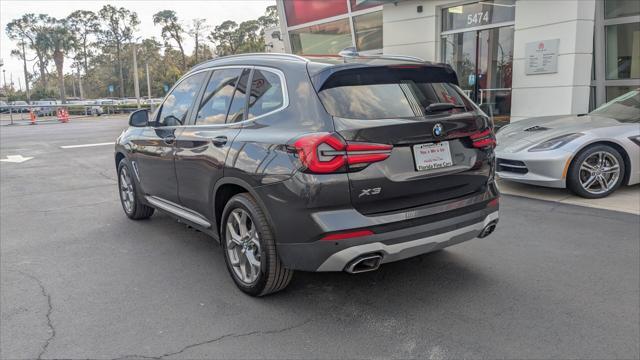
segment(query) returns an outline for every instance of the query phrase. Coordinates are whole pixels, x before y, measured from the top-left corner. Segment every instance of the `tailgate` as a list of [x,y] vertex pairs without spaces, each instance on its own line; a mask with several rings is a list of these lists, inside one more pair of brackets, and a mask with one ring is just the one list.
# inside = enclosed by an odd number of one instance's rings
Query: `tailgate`
[[[365,168],[348,174],[350,186],[351,200],[354,207],[364,214],[369,214],[401,210],[460,197],[476,192],[484,191],[490,172],[489,156],[486,151],[474,148],[468,134],[483,126],[481,118],[470,116],[453,119],[399,119],[375,121],[375,125],[368,123],[365,128],[358,128],[358,121],[335,118],[337,132],[348,141],[385,143],[394,145],[391,156],[383,161],[370,164]],[[441,144],[446,143],[450,153],[451,164],[445,167],[426,170],[418,170],[415,153],[421,149],[423,144]],[[440,123],[451,135],[436,139],[433,135],[433,127]],[[465,129],[458,132],[454,129]]]
[[489,120],[450,80],[449,71],[439,66],[394,66],[350,69],[332,73],[319,88],[319,96],[326,109],[334,118],[335,131],[349,143],[372,143],[393,145],[391,155],[383,161],[370,163],[359,169],[350,169],[349,176],[351,200],[354,207],[364,214],[370,214],[401,210],[456,198],[484,190],[491,173],[492,149],[495,142],[488,146],[478,146],[477,134],[484,132],[493,140]]

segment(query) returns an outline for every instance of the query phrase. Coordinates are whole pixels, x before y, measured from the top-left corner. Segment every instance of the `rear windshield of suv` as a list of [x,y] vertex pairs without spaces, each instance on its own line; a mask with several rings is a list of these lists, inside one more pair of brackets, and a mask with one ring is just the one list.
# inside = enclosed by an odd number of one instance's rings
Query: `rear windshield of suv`
[[448,82],[442,82],[445,78],[433,73],[441,70],[427,67],[401,68],[384,67],[386,68],[372,68],[352,69],[339,72],[331,76],[323,85],[319,92],[319,96],[327,111],[333,116],[352,119],[378,119],[404,117],[415,117],[427,115],[426,108],[430,105],[436,103],[450,103],[456,106],[449,112],[463,112],[473,110],[473,106],[456,85]]

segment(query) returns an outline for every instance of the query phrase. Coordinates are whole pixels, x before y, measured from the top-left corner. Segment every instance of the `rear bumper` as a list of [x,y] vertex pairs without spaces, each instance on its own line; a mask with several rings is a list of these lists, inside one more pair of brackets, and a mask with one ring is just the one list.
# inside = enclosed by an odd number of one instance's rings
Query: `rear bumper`
[[[471,197],[428,209],[419,209],[406,213],[377,216],[351,216],[350,223],[354,224],[353,228],[367,228],[374,229],[375,234],[356,238],[333,241],[319,240],[303,243],[277,243],[278,253],[285,266],[294,270],[313,271],[342,271],[354,260],[364,255],[377,254],[382,256],[382,264],[412,257],[440,249],[476,238],[488,225],[498,222],[498,203],[491,201],[497,197],[497,192],[489,191],[484,194]],[[341,216],[344,223],[346,214],[335,214]],[[366,226],[356,226],[360,224],[366,220]],[[322,223],[322,219],[315,220]],[[329,216],[333,214],[322,214]]]
[[[392,244],[385,244],[384,239],[378,239],[374,242],[353,246],[335,253],[325,260],[315,271],[342,271],[354,260],[364,255],[371,254],[378,254],[382,256],[381,264],[405,259],[441,249],[466,241],[476,238],[484,228],[498,221],[498,210],[487,215],[482,221],[453,230],[423,237],[413,240]],[[410,229],[415,230],[419,233],[427,229]],[[392,237],[397,234],[383,234]]]

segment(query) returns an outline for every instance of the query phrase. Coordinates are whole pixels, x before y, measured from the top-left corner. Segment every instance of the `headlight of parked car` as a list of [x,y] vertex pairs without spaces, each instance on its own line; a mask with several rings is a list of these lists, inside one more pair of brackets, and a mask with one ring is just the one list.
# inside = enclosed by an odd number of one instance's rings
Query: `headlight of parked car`
[[554,150],[559,148],[565,145],[575,139],[580,137],[585,134],[579,133],[571,133],[547,140],[533,147],[528,150],[530,152],[534,152]]

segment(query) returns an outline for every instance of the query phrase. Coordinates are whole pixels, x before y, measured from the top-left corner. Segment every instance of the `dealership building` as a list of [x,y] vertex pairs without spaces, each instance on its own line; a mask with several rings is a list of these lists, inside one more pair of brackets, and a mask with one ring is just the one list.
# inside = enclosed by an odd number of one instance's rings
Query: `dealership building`
[[640,0],[485,0],[481,1],[431,0],[277,0],[285,51],[302,55],[336,55],[344,49],[355,47],[358,53],[413,56],[429,61],[448,63],[456,70],[461,88],[499,124],[535,116],[585,113],[611,99],[632,89],[640,87]]

